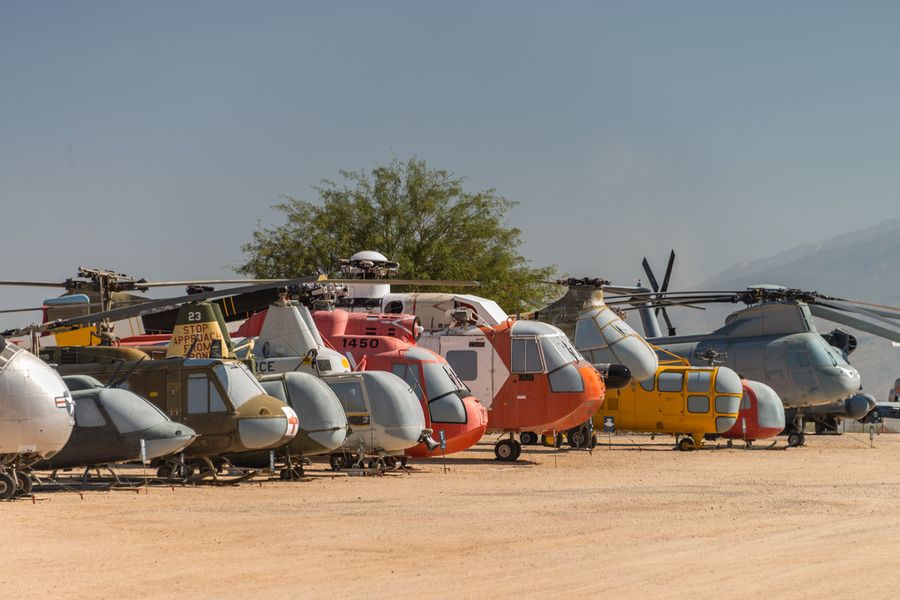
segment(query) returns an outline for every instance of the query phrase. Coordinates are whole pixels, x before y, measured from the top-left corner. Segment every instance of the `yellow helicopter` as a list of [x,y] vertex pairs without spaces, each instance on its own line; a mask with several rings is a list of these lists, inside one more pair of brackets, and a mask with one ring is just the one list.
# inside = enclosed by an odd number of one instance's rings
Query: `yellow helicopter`
[[672,357],[660,360],[656,372],[650,377],[639,382],[632,380],[627,386],[617,389],[607,389],[605,402],[593,418],[595,430],[608,433],[621,430],[657,434],[676,435],[676,448],[685,451],[701,447],[705,439],[726,433],[736,424],[743,394],[742,379],[730,368],[719,366],[692,366],[685,360],[664,350],[656,349]]

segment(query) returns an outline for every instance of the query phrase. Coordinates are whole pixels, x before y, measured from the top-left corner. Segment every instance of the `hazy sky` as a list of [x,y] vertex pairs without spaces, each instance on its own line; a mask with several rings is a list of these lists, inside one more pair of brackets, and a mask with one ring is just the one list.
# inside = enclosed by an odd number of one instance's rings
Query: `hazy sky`
[[[468,179],[471,191],[489,187],[520,203],[507,217],[523,231],[524,254],[536,264],[556,263],[564,271],[633,283],[645,253],[661,272],[668,247],[679,251],[673,285],[690,285],[739,261],[752,259],[899,215],[896,193],[900,179],[900,4],[893,2],[452,2],[0,2],[0,193],[5,251],[0,278],[62,279],[81,265],[103,266],[150,278],[228,276],[257,222],[273,225],[280,216],[269,208],[282,193],[314,200],[313,185],[343,169],[365,169],[414,154]],[[3,308],[38,302],[44,293],[6,290]]]

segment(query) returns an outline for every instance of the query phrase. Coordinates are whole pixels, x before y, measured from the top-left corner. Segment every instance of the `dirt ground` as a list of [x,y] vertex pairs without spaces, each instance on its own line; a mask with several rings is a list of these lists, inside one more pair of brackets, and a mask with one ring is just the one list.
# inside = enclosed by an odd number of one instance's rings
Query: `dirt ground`
[[491,440],[446,460],[447,474],[439,461],[419,462],[411,473],[377,477],[334,476],[322,463],[309,468],[310,482],[271,481],[228,487],[150,487],[149,494],[124,491],[38,494],[36,504],[29,500],[1,503],[0,586],[1,598],[118,598],[243,597],[286,598],[581,597],[630,598],[890,597],[900,592],[900,580],[889,566],[900,563],[900,435],[880,435],[871,449],[866,434],[807,437],[807,447],[796,449],[707,449],[690,453],[671,451],[671,438],[617,437],[592,452],[528,448],[518,464],[495,462]]

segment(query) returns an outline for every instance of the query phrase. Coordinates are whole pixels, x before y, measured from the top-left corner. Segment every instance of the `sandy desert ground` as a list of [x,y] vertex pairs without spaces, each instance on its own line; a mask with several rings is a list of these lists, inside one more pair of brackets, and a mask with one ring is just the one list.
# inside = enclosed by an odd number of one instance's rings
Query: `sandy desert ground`
[[781,450],[708,449],[687,454],[670,450],[670,438],[618,437],[593,452],[528,448],[519,464],[496,463],[489,439],[464,454],[448,457],[446,474],[439,461],[418,464],[413,472],[379,477],[333,476],[322,463],[309,468],[310,481],[292,483],[276,481],[230,487],[151,487],[148,494],[123,491],[39,494],[37,499],[0,503],[3,537],[0,547],[0,598],[408,598],[600,597],[607,598],[894,597],[900,590],[900,582],[890,566],[900,563],[900,435],[879,435],[873,449],[863,433],[839,436],[809,436],[806,448]]

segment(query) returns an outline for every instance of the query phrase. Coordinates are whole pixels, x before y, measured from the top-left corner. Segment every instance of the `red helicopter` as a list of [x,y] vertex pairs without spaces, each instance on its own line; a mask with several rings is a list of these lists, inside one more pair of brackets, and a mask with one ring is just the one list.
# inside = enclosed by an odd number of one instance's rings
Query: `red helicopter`
[[742,379],[743,395],[735,425],[722,435],[731,444],[733,440],[744,440],[748,447],[756,440],[773,438],[785,428],[785,417],[783,403],[775,391],[767,385],[761,382]]

